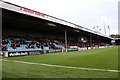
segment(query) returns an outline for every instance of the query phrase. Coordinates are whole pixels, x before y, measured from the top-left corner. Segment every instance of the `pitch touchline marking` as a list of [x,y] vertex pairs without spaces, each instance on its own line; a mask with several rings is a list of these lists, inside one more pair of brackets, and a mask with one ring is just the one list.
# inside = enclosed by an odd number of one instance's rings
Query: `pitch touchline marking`
[[3,60],[5,61],[9,61],[22,63],[29,64],[33,64],[45,66],[54,67],[63,68],[76,69],[83,70],[94,71],[98,71],[111,72],[120,72],[119,70],[113,70],[103,69],[89,68],[82,68],[78,67],[66,66],[55,65],[49,64],[38,63],[28,62],[23,61],[9,60]]

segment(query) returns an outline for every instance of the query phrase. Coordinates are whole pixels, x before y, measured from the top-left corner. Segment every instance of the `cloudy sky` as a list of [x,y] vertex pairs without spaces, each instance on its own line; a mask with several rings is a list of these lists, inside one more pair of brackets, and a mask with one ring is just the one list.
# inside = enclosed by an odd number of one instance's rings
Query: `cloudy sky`
[[[87,28],[95,30],[97,30],[101,29],[101,33],[105,34],[104,29],[104,24],[105,22],[106,31],[107,35],[109,35],[109,31],[108,26],[109,24],[110,30],[110,34],[118,34],[118,4],[119,0],[3,0],[5,1],[13,3],[24,7],[38,11],[52,16],[66,20],[74,23]],[[96,27],[96,28],[93,29],[93,27]],[[98,29],[97,27],[95,26],[98,26]]]

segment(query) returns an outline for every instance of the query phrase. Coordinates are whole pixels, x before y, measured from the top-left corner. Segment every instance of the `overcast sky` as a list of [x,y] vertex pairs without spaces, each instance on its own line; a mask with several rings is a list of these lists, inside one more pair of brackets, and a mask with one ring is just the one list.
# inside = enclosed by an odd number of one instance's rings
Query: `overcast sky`
[[98,30],[101,29],[101,33],[105,34],[104,31],[104,22],[105,24],[107,35],[109,34],[108,28],[108,24],[110,28],[110,33],[113,34],[118,34],[118,4],[119,0],[5,0],[5,1],[13,3],[24,7],[38,11],[52,16],[66,20],[74,23],[87,28],[92,29],[97,26],[98,26],[98,29],[97,28],[93,30]]

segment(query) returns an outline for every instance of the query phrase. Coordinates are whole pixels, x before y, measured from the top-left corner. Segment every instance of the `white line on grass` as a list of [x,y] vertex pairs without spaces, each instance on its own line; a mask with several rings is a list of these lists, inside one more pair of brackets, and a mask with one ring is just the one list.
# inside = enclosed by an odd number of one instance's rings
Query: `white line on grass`
[[83,70],[94,71],[98,71],[111,72],[120,72],[119,70],[113,70],[103,69],[89,68],[82,68],[78,67],[66,66],[55,65],[49,64],[38,63],[28,62],[23,61],[9,60],[3,60],[5,61],[9,61],[21,63],[28,64],[32,64],[44,66],[54,67],[63,68],[76,69]]

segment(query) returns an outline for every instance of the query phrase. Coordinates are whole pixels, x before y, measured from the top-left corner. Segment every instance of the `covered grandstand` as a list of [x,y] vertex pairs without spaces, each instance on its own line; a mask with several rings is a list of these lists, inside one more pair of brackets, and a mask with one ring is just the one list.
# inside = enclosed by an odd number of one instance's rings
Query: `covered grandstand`
[[28,55],[40,54],[54,52],[72,51],[79,50],[97,48],[102,48],[111,45],[111,38],[99,33],[83,27],[73,23],[45,14],[26,8],[13,4],[3,1],[1,1],[2,7],[0,4],[0,6],[2,9],[2,44],[3,42],[2,49],[3,51],[7,51],[8,52],[8,56]]
[[115,46],[120,46],[120,38],[112,38],[112,39],[111,43]]

